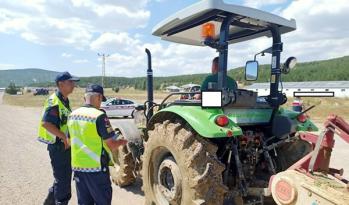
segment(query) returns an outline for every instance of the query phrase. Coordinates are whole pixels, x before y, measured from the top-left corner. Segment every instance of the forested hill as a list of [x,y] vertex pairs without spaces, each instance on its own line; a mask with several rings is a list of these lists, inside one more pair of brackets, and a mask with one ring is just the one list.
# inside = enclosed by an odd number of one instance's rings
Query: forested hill
[[[282,80],[291,82],[310,81],[349,81],[349,56],[327,60],[302,63],[297,64],[296,68],[286,75],[283,75]],[[57,72],[35,69],[24,69],[20,70],[0,71],[0,87],[4,87],[8,85],[11,79],[18,85],[28,85],[43,86],[54,85],[53,80]],[[200,84],[208,74],[200,74],[186,75],[162,77],[155,77],[154,82],[154,89],[161,89],[171,85],[178,85],[178,86],[189,83],[195,83]],[[106,87],[134,87],[137,89],[145,89],[146,81],[146,77],[129,78],[121,77],[105,77],[105,83]],[[268,82],[270,75],[270,65],[260,65],[259,78],[256,82]],[[240,82],[247,84],[244,80],[244,68],[236,68],[228,71],[228,75]],[[101,83],[101,77],[97,76],[98,77],[82,77],[79,86],[85,86],[89,83]],[[35,79],[37,83],[33,83]]]
[[[318,61],[303,63],[299,63],[288,75],[283,75],[282,80],[285,82],[318,81],[349,81],[349,56],[344,57],[322,61]],[[154,82],[154,87],[157,89],[163,88],[170,85],[181,85],[189,83],[195,83],[200,84],[208,74],[200,74],[186,75],[163,77],[155,77]],[[124,86],[136,87],[138,89],[145,89],[146,77],[138,78],[107,77],[105,80],[107,87]],[[270,75],[270,65],[260,65],[258,82],[268,82]],[[244,68],[240,67],[241,68],[232,69],[228,71],[228,75],[240,82],[247,84],[244,79]],[[82,78],[80,84],[81,86],[85,86],[86,84],[91,82],[100,83],[100,77],[89,77],[87,78]]]
[[35,68],[29,68],[25,69],[20,69],[4,70],[0,70],[0,87],[6,87],[11,83],[9,82],[14,82],[16,85],[21,86],[29,85],[34,83],[38,83],[53,82],[58,72],[46,70]]

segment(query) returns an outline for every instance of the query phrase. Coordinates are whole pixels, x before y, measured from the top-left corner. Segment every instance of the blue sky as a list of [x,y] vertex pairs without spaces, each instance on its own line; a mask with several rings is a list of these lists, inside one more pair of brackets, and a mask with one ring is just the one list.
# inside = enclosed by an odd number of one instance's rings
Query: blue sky
[[[0,69],[39,68],[58,71],[68,71],[79,76],[88,76],[101,75],[101,62],[97,55],[98,52],[111,54],[106,63],[106,73],[110,76],[144,76],[146,64],[145,55],[143,51],[145,47],[151,48],[154,55],[154,74],[160,76],[209,72],[209,62],[217,54],[210,49],[193,47],[165,42],[151,35],[152,28],[163,19],[177,11],[198,1],[196,0],[44,0],[28,0],[24,1],[2,0],[0,4]],[[225,0],[230,3],[253,7],[280,15],[286,18],[296,18],[298,30],[284,36],[284,48],[283,59],[290,55],[295,56],[301,61],[319,60],[349,55],[349,51],[347,47],[349,43],[349,24],[340,23],[349,17],[348,11],[349,7],[346,0],[300,0],[296,1],[284,0]],[[270,39],[261,39],[232,46],[229,57],[229,68],[239,67],[252,58],[253,54],[269,46]],[[269,58],[261,59],[261,63],[269,63]]]

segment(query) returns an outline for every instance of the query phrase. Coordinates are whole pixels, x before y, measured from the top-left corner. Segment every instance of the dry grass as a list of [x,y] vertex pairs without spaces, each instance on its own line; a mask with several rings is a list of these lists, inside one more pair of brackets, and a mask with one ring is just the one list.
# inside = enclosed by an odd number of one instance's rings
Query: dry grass
[[[308,112],[312,119],[316,121],[321,122],[331,113],[341,116],[347,120],[349,120],[349,98],[303,98],[303,100],[305,107],[309,107],[312,105],[316,105],[315,108]],[[47,96],[35,96],[31,93],[26,93],[23,95],[13,96],[5,94],[3,98],[4,103],[12,105],[28,107],[41,107],[43,103]],[[110,89],[106,89],[106,97],[120,97],[132,100],[138,103],[143,103],[146,99],[146,91],[143,91],[131,89],[123,89],[116,93]],[[83,104],[83,100],[84,88],[75,88],[74,93],[69,96],[72,108],[75,108]],[[169,93],[157,91],[154,94],[154,98],[156,102],[161,102]],[[289,98],[288,103],[283,107],[290,107],[293,100],[293,98]]]
[[[314,121],[323,122],[324,119],[330,114],[335,114],[340,116],[349,121],[349,99],[347,98],[314,98],[308,97],[310,98],[303,98],[303,103],[306,108],[310,107],[311,105],[315,105],[315,108],[314,108],[308,112],[310,116]],[[289,107],[291,107],[291,104],[293,100],[293,98],[289,98],[287,104],[284,106]]]
[[[5,94],[3,98],[4,104],[27,107],[42,107],[45,100],[49,96],[35,96],[31,93],[26,93],[23,95],[11,95]],[[146,91],[143,91],[131,89],[123,89],[116,93],[110,89],[105,89],[105,93],[106,97],[119,97],[129,99],[134,101],[138,103],[143,103],[146,99]],[[69,97],[72,108],[75,108],[80,106],[83,104],[84,88],[76,88],[73,93]],[[156,102],[160,101],[168,95],[168,93],[162,92],[154,92],[154,98]]]

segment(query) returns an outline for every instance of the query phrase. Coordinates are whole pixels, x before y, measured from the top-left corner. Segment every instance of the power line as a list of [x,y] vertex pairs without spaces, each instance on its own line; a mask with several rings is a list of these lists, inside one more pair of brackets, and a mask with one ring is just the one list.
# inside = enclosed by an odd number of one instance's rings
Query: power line
[[105,71],[105,62],[106,58],[110,56],[108,53],[107,55],[103,53],[103,54],[98,53],[98,56],[102,57],[102,71],[101,84],[103,88],[104,86]]

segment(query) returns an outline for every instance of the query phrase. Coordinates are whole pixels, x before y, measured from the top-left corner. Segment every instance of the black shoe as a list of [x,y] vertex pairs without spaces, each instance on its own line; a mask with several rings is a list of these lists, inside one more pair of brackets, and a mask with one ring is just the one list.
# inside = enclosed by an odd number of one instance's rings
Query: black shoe
[[47,196],[43,204],[44,205],[55,205],[54,193],[50,191]]

